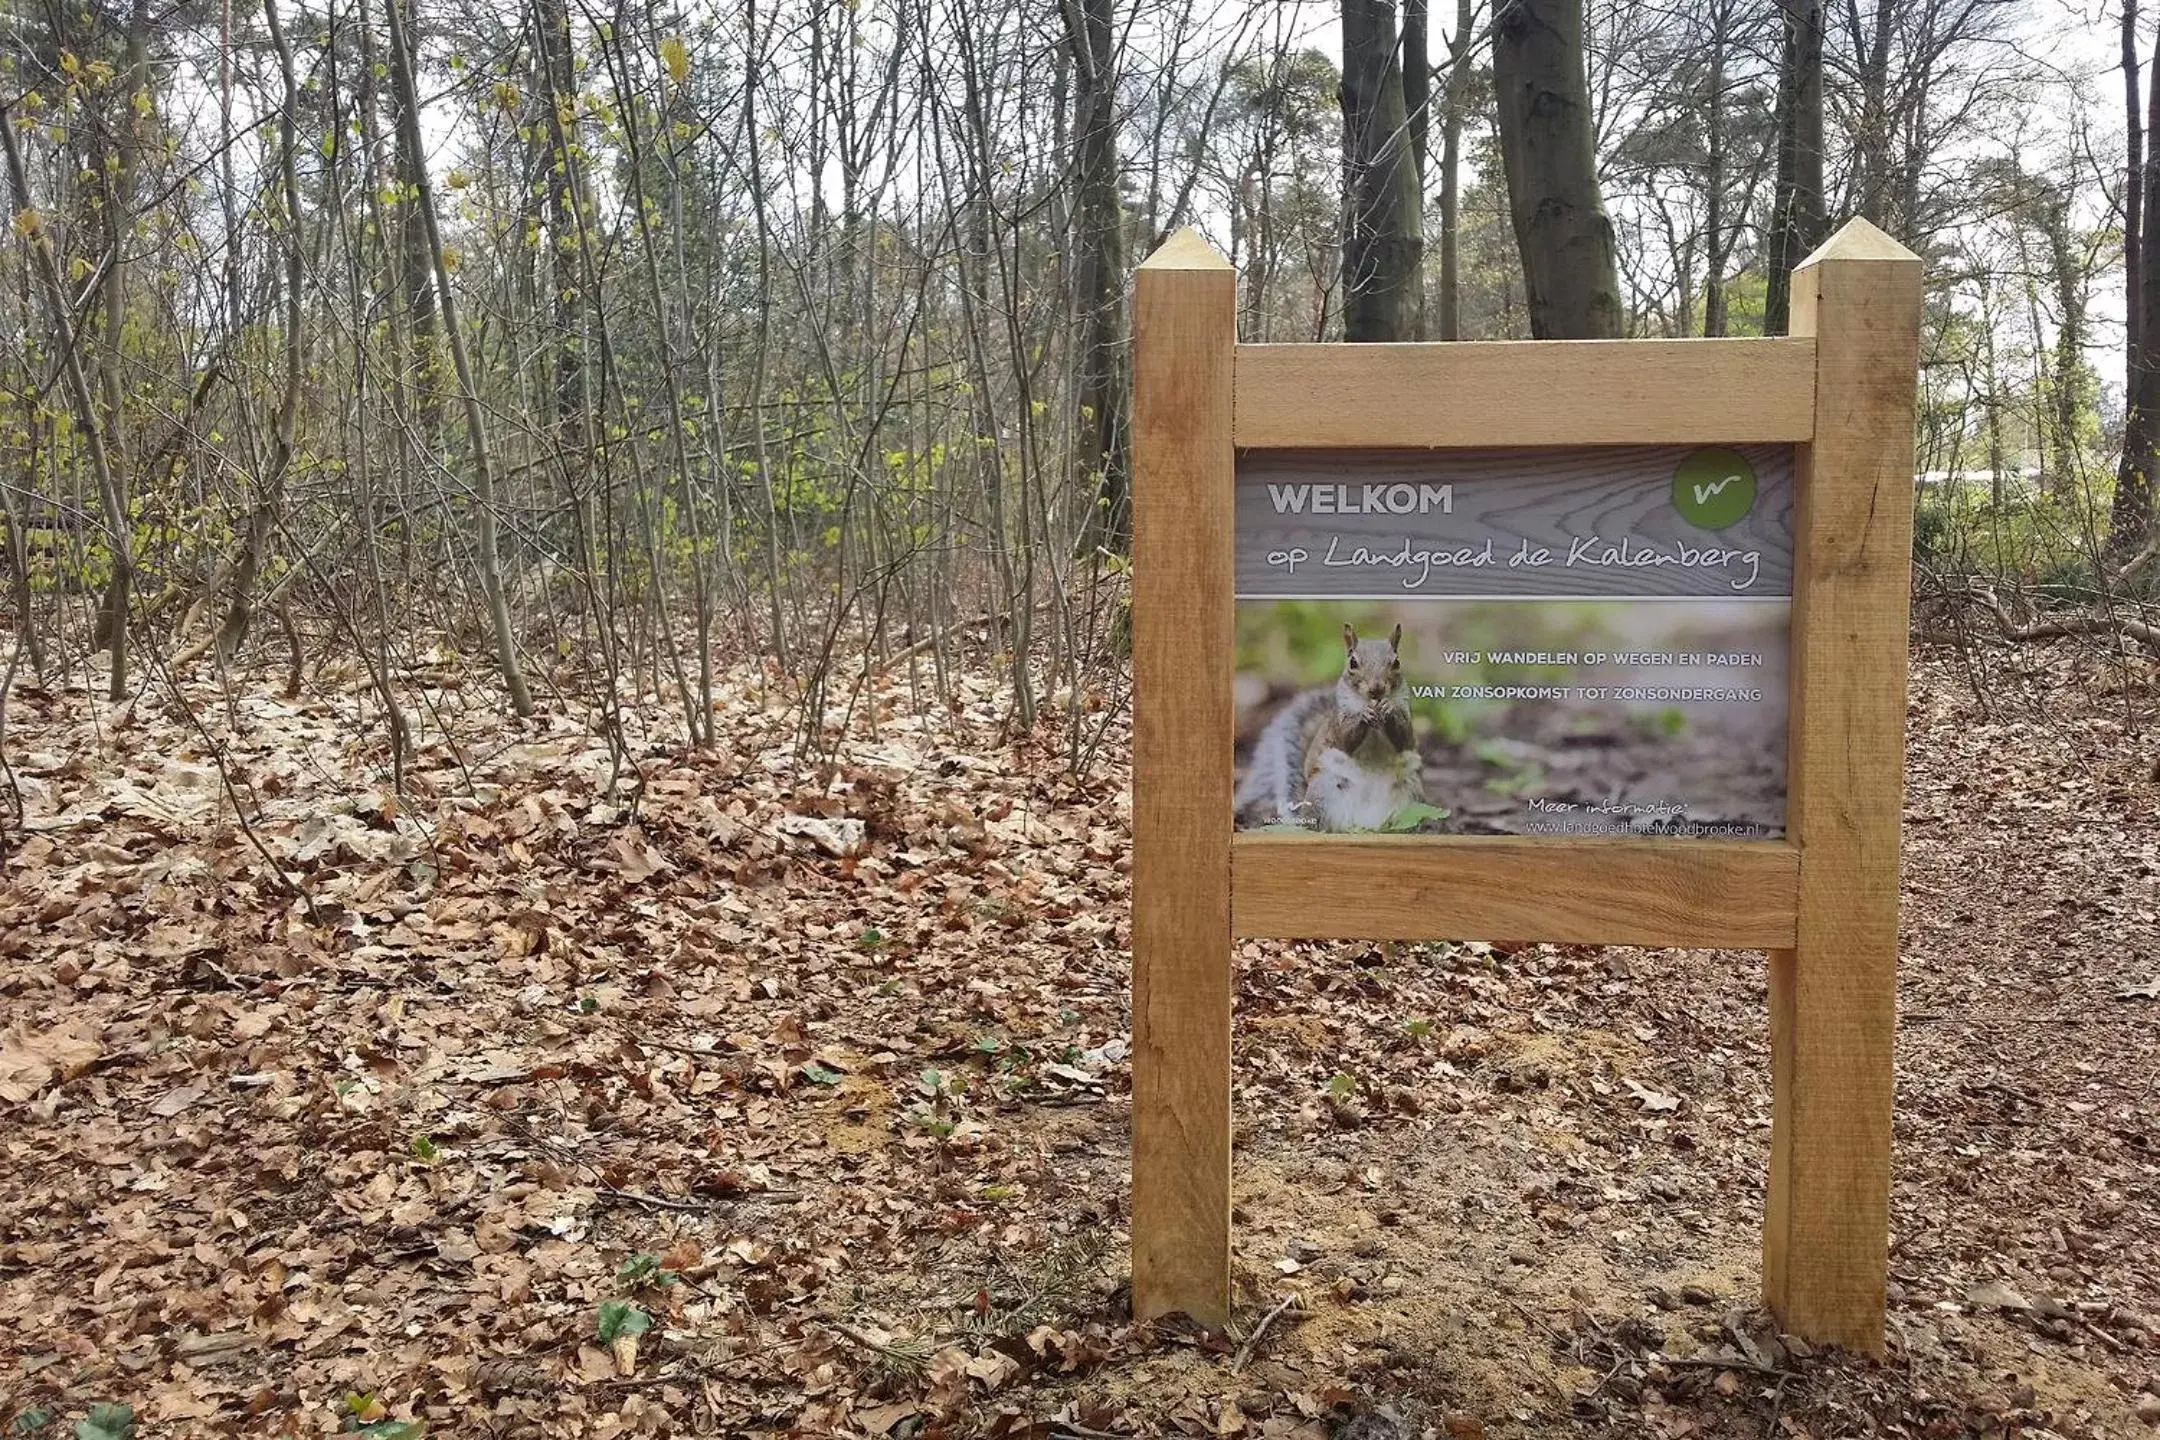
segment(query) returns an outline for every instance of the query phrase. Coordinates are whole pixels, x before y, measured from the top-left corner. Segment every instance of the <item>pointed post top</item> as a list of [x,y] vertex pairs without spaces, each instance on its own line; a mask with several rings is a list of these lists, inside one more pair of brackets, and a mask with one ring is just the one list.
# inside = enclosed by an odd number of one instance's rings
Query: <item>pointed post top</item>
[[1796,269],[1806,269],[1828,261],[1882,261],[1919,263],[1919,257],[1897,240],[1865,218],[1856,215],[1806,257]]
[[1192,226],[1186,226],[1174,233],[1143,261],[1140,268],[1144,270],[1178,269],[1187,270],[1229,270],[1231,264]]

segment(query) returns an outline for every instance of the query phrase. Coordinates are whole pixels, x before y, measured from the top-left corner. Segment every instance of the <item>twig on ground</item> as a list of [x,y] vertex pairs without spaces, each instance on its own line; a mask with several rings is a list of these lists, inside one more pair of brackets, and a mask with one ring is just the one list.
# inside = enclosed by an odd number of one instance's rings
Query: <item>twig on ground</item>
[[595,1192],[601,1197],[658,1209],[689,1213],[715,1213],[730,1205],[740,1203],[795,1203],[803,1198],[803,1192],[778,1190],[744,1190],[730,1196],[712,1200],[687,1200],[603,1187]]
[[2088,1321],[2079,1318],[2076,1323],[2111,1351],[2121,1353],[2127,1348],[2124,1343]]
[[1680,1357],[1662,1354],[1651,1357],[1654,1363],[1668,1367],[1687,1368],[1708,1368],[1739,1371],[1777,1378],[1782,1382],[1800,1378],[1798,1373],[1759,1363],[1734,1355]]
[[918,1370],[924,1367],[935,1347],[931,1342],[919,1341],[912,1347],[877,1341],[846,1323],[829,1317],[819,1316],[818,1322],[854,1344],[878,1355],[889,1361],[905,1365]]
[[1270,1310],[1263,1317],[1251,1335],[1247,1337],[1235,1355],[1230,1370],[1233,1375],[1241,1372],[1257,1344],[1264,1336],[1274,1321],[1286,1310],[1300,1301],[1298,1295],[1293,1292],[1286,1295]]

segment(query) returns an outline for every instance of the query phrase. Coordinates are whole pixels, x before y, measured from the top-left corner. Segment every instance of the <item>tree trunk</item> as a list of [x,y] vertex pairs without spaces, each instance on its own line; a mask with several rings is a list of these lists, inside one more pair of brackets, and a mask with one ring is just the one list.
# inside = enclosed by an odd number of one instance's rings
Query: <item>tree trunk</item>
[[2049,386],[2052,423],[2048,443],[2047,481],[2050,494],[2069,497],[2078,471],[2078,431],[2089,393],[2088,374],[2083,352],[2087,330],[2087,299],[2085,281],[2072,234],[2070,209],[2071,195],[2067,190],[2042,196],[2040,217],[2044,226],[2058,310],[2058,325]]
[[[135,202],[144,116],[131,105],[121,114],[105,210],[110,253],[100,297],[105,339],[98,375],[105,409],[105,444],[124,526],[134,524],[129,508],[130,469],[121,374],[127,295],[129,234]],[[117,701],[124,697],[127,681],[127,629],[135,567],[132,544],[115,541],[111,574],[98,619],[99,640],[111,646],[109,698]],[[134,0],[125,42],[121,95],[143,94],[147,85],[147,41],[151,22],[148,0]]]
[[[1872,30],[1861,53],[1859,130],[1855,137],[1858,187],[1857,212],[1887,230],[1896,228],[1897,220],[1892,207],[1893,136],[1894,122],[1889,94],[1889,65],[1892,25],[1898,7],[1890,0],[1876,0]],[[1856,16],[1852,36],[1856,50],[1863,44]]]
[[[2127,556],[2141,550],[2153,526],[2156,441],[2160,441],[2160,312],[2160,249],[2139,232],[2136,265],[2131,271],[2133,340],[2127,365],[2124,440],[2110,522],[2107,550],[2114,556]],[[2142,220],[2160,212],[2160,148],[2147,143],[2135,176]],[[2160,132],[2160,84],[2148,84],[2144,134],[2147,141]]]
[[589,443],[587,420],[589,409],[584,357],[583,238],[576,214],[579,158],[572,152],[572,135],[562,115],[577,86],[567,0],[536,0],[534,11],[538,71],[545,122],[547,164],[542,205],[548,237],[548,263],[541,269],[549,278],[555,340],[551,350],[555,440],[573,496],[583,494]]
[[2139,53],[2137,49],[2138,0],[2123,0],[2121,58],[2125,87],[2126,159],[2124,194],[2124,270],[2126,282],[2126,365],[2135,364],[2139,343],[2139,318],[2142,313],[2140,252],[2142,241],[2144,142],[2142,119]]
[[[1420,261],[1422,261],[1424,184],[1429,171],[1429,143],[1432,77],[1429,55],[1429,0],[1403,0],[1401,58],[1400,62],[1406,121],[1412,145],[1413,193],[1412,225],[1418,234]],[[1424,340],[1427,336],[1427,300],[1422,273],[1412,277],[1413,339]]]
[[1624,333],[1625,320],[1618,282],[1614,232],[1600,193],[1585,70],[1581,0],[1514,0],[1495,20],[1493,64],[1500,144],[1514,228],[1523,266],[1531,330],[1535,338],[1618,338]]
[[1705,115],[1706,147],[1704,185],[1705,200],[1703,317],[1702,334],[1707,337],[1723,336],[1727,329],[1725,274],[1729,248],[1725,210],[1726,175],[1725,96],[1727,53],[1733,6],[1721,4],[1715,10],[1710,46]]
[[[520,717],[533,714],[533,703],[523,675],[502,582],[498,549],[494,460],[474,375],[457,319],[455,301],[437,217],[431,181],[424,163],[416,169],[417,203],[426,247],[438,294],[439,311],[460,393],[472,455],[476,512],[474,554],[494,637],[497,663],[515,711]],[[398,123],[403,144],[415,157],[422,155],[414,61],[401,13],[405,0],[386,0],[392,73],[399,103]]]
[[1785,29],[1777,106],[1777,180],[1768,244],[1768,267],[1764,333],[1778,336],[1788,332],[1791,270],[1822,241],[1825,228],[1823,201],[1823,14],[1821,0],[1780,0]]
[[[390,262],[404,287],[405,335],[410,352],[398,357],[417,398],[421,432],[430,446],[441,445],[443,426],[442,380],[437,331],[437,298],[430,258],[426,217],[421,216],[418,195],[432,195],[417,116],[408,114],[408,107],[417,105],[417,92],[396,83],[394,75],[391,96],[394,111],[392,161],[394,176],[401,198],[394,211],[397,244]],[[392,25],[403,35],[407,56],[416,63],[420,37],[410,0],[405,9],[390,16]],[[396,9],[397,0],[382,0],[387,13]]]
[[1352,342],[1408,341],[1416,338],[1422,252],[1421,198],[1415,142],[1409,127],[1393,0],[1342,0],[1344,62],[1341,89],[1345,155],[1343,271],[1345,339]]
[[252,623],[253,590],[279,514],[296,446],[296,428],[306,360],[306,340],[303,322],[304,243],[300,230],[302,215],[296,155],[296,117],[301,100],[293,56],[282,26],[276,0],[263,0],[264,19],[278,60],[281,87],[278,113],[280,208],[276,221],[284,257],[283,388],[273,421],[272,452],[250,518],[236,570],[229,608],[215,640],[220,664],[229,663],[237,654]]
[[1448,342],[1461,339],[1459,256],[1460,249],[1461,143],[1471,71],[1469,61],[1474,41],[1472,30],[1475,17],[1472,0],[1457,0],[1456,23],[1449,41],[1448,67],[1443,91],[1442,146],[1440,182],[1440,270],[1437,338]]
[[1114,0],[1062,0],[1074,82],[1075,201],[1072,212],[1075,303],[1081,325],[1075,434],[1078,465],[1083,474],[1095,474],[1096,505],[1082,531],[1082,546],[1127,553],[1131,545],[1130,480],[1127,436],[1129,407],[1128,332],[1123,284],[1126,267],[1119,179],[1115,5]]
[[[25,224],[18,218],[60,355],[62,375],[94,471],[103,507],[121,609],[111,634],[112,658],[108,697],[116,702],[126,697],[126,588],[120,577],[131,576],[133,567],[131,526],[124,495],[109,453],[106,432],[82,362],[78,337],[70,317],[70,307],[48,234],[40,223]],[[8,105],[0,105],[0,148],[19,215],[35,215],[26,169],[16,138],[16,116]],[[114,591],[108,588],[107,603],[112,603]]]

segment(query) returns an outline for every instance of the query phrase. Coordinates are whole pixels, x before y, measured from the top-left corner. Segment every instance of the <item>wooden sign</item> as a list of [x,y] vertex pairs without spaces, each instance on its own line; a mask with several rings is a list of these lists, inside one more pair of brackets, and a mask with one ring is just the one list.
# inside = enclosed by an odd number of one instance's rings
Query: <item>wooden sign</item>
[[[1794,271],[1790,338],[1407,345],[1238,345],[1234,272],[1192,231],[1175,236],[1142,266],[1136,286],[1134,432],[1133,1298],[1142,1318],[1179,1310],[1218,1326],[1230,1315],[1231,951],[1234,938],[1474,938],[1767,950],[1774,1101],[1763,1293],[1789,1332],[1879,1353],[1883,1334],[1920,261],[1874,227],[1856,219]],[[1589,726],[1638,752],[1623,772],[1558,771],[1562,737]]]

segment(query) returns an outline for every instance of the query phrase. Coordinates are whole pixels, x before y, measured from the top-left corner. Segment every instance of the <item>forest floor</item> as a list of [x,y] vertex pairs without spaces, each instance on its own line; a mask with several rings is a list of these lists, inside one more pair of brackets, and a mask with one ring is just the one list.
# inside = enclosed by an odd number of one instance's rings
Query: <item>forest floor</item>
[[1783,1342],[1755,1303],[1769,1105],[1764,970],[1759,955],[1564,947],[1243,945],[1236,998],[1238,1318],[1229,1336],[1132,1326],[1123,1307],[1128,1119],[1125,774],[1072,782],[1055,745],[999,747],[1000,697],[986,680],[930,725],[899,705],[815,772],[793,759],[788,722],[754,671],[732,676],[710,753],[651,748],[636,817],[607,796],[608,754],[573,717],[504,720],[485,689],[444,683],[399,800],[352,672],[291,703],[261,688],[152,690],[117,710],[77,690],[16,691],[5,746],[28,813],[0,881],[0,1428],[65,1436],[98,1403],[134,1406],[141,1434],[941,1436],[2127,1436],[2160,1419],[2160,740],[2127,719],[2154,691],[2039,648],[1999,657],[1988,714],[1947,660],[1919,655],[1913,695],[1889,1357],[1875,1362]]

